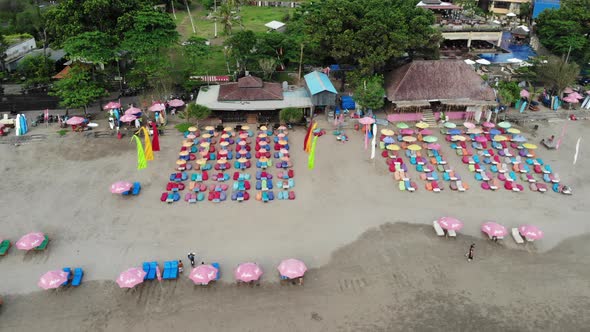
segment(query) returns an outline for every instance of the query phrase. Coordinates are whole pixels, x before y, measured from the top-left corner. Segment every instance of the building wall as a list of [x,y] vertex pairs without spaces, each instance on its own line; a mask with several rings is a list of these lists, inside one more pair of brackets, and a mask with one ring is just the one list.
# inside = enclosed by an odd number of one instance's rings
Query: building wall
[[497,14],[504,15],[510,12],[516,14],[520,14],[520,5],[523,3],[531,3],[531,0],[505,0],[501,1],[491,1],[490,11]]
[[6,61],[8,62],[13,59],[21,56],[29,52],[34,49],[36,49],[36,43],[34,38],[30,38],[19,43],[11,46],[7,49],[5,53],[6,55]]
[[311,96],[311,99],[314,106],[335,106],[336,104],[336,94],[326,91]]

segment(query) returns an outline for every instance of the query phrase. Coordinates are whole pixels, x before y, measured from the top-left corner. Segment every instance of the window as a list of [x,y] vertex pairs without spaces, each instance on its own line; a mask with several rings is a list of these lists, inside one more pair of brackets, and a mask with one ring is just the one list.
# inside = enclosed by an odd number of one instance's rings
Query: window
[[494,8],[503,9],[509,9],[510,7],[510,2],[495,1],[494,4]]

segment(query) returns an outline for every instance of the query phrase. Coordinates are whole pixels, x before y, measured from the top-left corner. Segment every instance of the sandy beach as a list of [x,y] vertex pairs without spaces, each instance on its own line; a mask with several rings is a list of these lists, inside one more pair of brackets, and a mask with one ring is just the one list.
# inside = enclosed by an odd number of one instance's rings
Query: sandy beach
[[[162,150],[145,170],[137,171],[135,146],[127,139],[89,138],[71,132],[61,139],[53,129],[34,129],[49,136],[45,140],[20,145],[0,144],[2,179],[0,235],[15,242],[21,235],[35,230],[47,233],[52,238],[47,251],[26,253],[12,248],[0,261],[1,278],[0,289],[5,304],[0,310],[0,331],[62,330],[113,331],[153,331],[171,327],[176,330],[255,331],[281,330],[294,331],[455,331],[459,330],[512,331],[583,331],[590,325],[588,316],[590,267],[588,188],[590,149],[583,135],[589,128],[589,122],[568,122],[567,133],[559,150],[538,149],[538,153],[574,191],[572,197],[554,193],[483,191],[445,141],[442,150],[450,164],[473,187],[464,194],[447,189],[439,194],[426,191],[413,166],[409,173],[421,187],[416,193],[400,192],[380,155],[371,160],[359,132],[348,131],[351,141],[339,144],[331,133],[318,139],[315,170],[307,170],[307,156],[301,148],[305,130],[299,126],[290,136],[297,200],[263,203],[256,201],[188,204],[184,201],[169,205],[159,201],[175,160],[183,136],[170,130],[161,139]],[[196,252],[198,261],[221,263],[222,281],[207,288],[196,287],[183,275],[178,281],[141,284],[136,291],[120,290],[113,281],[122,270],[148,260],[185,259],[188,251]],[[545,239],[519,247],[509,237],[495,245],[479,232],[482,221],[493,220],[512,228],[529,222],[545,230]],[[36,284],[41,273],[66,266],[82,266],[86,272],[81,288],[41,292]],[[288,256],[302,259],[310,267],[304,287],[279,284],[275,265]],[[266,270],[259,287],[236,286],[232,278],[233,267],[243,261],[256,261]],[[430,222],[443,215],[453,215],[466,223],[457,239],[442,239],[435,236]],[[109,185],[118,180],[141,181],[143,189],[139,197],[123,197],[109,193]],[[561,132],[564,122],[542,124],[536,139],[525,133],[533,141]],[[463,255],[472,242],[476,243],[476,261],[467,263]],[[577,138],[582,137],[577,164],[572,165]]]

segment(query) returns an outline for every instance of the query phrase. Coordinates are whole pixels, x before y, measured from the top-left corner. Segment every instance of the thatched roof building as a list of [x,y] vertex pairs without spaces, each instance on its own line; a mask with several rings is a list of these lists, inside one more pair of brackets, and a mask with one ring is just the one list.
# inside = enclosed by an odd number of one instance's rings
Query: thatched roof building
[[237,83],[227,83],[220,86],[218,98],[219,101],[248,101],[271,100],[283,100],[283,91],[280,83],[263,82],[260,78],[252,76],[246,76],[239,79]]
[[496,104],[494,92],[468,64],[461,60],[440,60],[432,61],[418,60],[407,64],[387,74],[385,80],[386,96],[397,108],[406,107],[416,107],[429,106],[431,102],[439,102],[446,105],[465,106],[483,106]]

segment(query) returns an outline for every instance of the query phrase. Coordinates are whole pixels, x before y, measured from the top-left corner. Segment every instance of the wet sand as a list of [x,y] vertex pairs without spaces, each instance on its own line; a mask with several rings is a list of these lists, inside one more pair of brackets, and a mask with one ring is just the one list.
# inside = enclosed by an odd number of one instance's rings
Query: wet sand
[[[339,143],[330,135],[319,138],[315,171],[307,170],[306,156],[301,150],[304,131],[301,127],[290,134],[297,196],[296,201],[199,203],[192,205],[182,202],[169,205],[159,202],[182,138],[174,133],[162,137],[162,150],[148,168],[138,172],[135,168],[135,148],[127,139],[87,138],[71,133],[61,139],[50,129],[47,141],[17,146],[0,143],[0,169],[5,175],[2,182],[0,234],[14,241],[29,231],[45,231],[52,239],[46,252],[24,253],[13,248],[0,261],[2,280],[0,290],[6,302],[0,313],[0,330],[27,331],[37,326],[52,330],[152,330],[163,328],[233,330],[419,330],[561,330],[583,330],[588,324],[588,295],[587,242],[589,207],[587,203],[589,150],[583,138],[577,165],[572,165],[575,143],[588,129],[587,122],[572,122],[559,152],[539,148],[538,153],[574,190],[574,196],[544,193],[487,192],[475,186],[476,180],[468,180],[473,188],[464,194],[448,190],[438,194],[425,191],[415,171],[409,171],[421,188],[415,193],[399,192],[380,155],[372,162],[359,134],[350,130],[351,142]],[[145,261],[185,258],[189,250],[197,252],[198,260],[221,262],[222,282],[204,289],[194,287],[186,277],[176,282],[150,283],[130,292],[118,289],[113,281],[120,271]],[[495,220],[509,227],[531,222],[545,230],[546,238],[518,248],[509,237],[500,246],[486,242],[478,229],[484,220]],[[52,292],[38,292],[36,284],[41,273],[65,266],[81,266],[86,270],[83,287]],[[311,269],[304,287],[279,286],[275,265],[287,256],[303,259]],[[232,282],[232,269],[242,261],[257,261],[267,271],[259,288],[237,287]],[[445,214],[462,218],[466,225],[456,240],[435,238],[429,222]],[[110,183],[120,180],[141,181],[143,189],[139,197],[120,197],[109,193]],[[451,165],[466,179],[473,177],[445,143],[442,148]],[[541,126],[538,138],[560,133],[563,122]],[[476,262],[467,264],[463,255],[472,240],[477,243]]]

